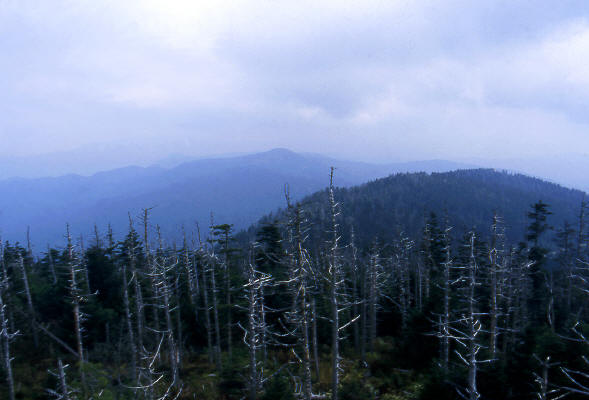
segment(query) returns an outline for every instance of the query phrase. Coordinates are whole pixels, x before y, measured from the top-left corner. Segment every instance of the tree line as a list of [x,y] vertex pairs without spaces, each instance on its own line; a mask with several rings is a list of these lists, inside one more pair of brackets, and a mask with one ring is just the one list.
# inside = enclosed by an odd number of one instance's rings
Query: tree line
[[551,207],[541,201],[530,206],[525,236],[516,242],[508,242],[503,217],[495,213],[486,231],[455,232],[448,214],[427,214],[417,236],[399,231],[393,240],[374,237],[366,244],[357,244],[354,222],[342,215],[332,172],[319,234],[313,224],[314,217],[302,203],[292,202],[286,190],[287,207],[280,220],[269,220],[258,228],[252,241],[236,240],[232,225],[211,220],[206,231],[183,229],[181,243],[167,243],[150,219],[150,208],[130,220],[126,236],[116,241],[110,228],[105,236],[95,229],[94,238],[72,238],[69,227],[65,227],[66,246],[62,249],[49,248],[40,256],[35,256],[30,245],[0,243],[0,314],[2,374],[7,389],[0,391],[3,398],[110,399],[166,399],[183,398],[238,399],[463,399],[584,398],[589,396],[588,340],[589,250],[586,200],[580,204],[577,222],[556,229],[555,240],[549,239]]

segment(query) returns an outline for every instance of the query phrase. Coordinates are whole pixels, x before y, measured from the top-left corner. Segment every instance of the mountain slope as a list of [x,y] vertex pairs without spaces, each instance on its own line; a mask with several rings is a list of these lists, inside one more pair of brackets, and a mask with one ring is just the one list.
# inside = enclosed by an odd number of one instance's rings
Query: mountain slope
[[[341,205],[341,233],[347,239],[353,225],[358,242],[365,246],[376,236],[387,241],[401,231],[412,237],[419,237],[426,216],[431,212],[437,213],[439,223],[443,223],[443,216],[447,214],[455,238],[473,228],[486,237],[495,211],[503,218],[507,229],[506,234],[509,242],[516,243],[524,239],[528,213],[531,205],[541,200],[549,205],[552,213],[547,223],[559,229],[566,220],[575,227],[583,195],[581,191],[569,189],[531,177],[486,169],[474,169],[432,174],[420,173],[399,174],[350,188],[340,188],[335,191],[336,199]],[[302,200],[303,207],[307,210],[312,222],[311,235],[313,240],[321,232],[326,230],[328,210],[327,192],[324,190]],[[275,216],[263,218],[261,222],[274,220]]]
[[58,244],[62,242],[66,222],[70,223],[75,235],[89,235],[95,222],[103,233],[108,223],[112,224],[115,234],[120,235],[127,230],[128,214],[138,216],[142,208],[151,208],[152,223],[161,225],[164,236],[175,240],[181,224],[192,227],[196,220],[207,226],[212,211],[217,222],[232,223],[239,229],[247,227],[269,211],[284,205],[284,185],[288,184],[293,199],[298,199],[324,188],[328,182],[329,166],[336,166],[339,186],[351,186],[401,171],[422,170],[426,171],[464,168],[468,165],[446,162],[402,163],[383,165],[336,160],[316,155],[299,154],[283,149],[277,149],[268,152],[238,157],[196,160],[168,169],[157,166],[145,168],[139,167],[128,167],[100,173],[87,177],[70,175],[54,178],[28,179],[13,179],[0,181],[0,232],[5,240],[23,241],[27,227],[31,228],[33,242],[37,248],[43,249],[46,243]]

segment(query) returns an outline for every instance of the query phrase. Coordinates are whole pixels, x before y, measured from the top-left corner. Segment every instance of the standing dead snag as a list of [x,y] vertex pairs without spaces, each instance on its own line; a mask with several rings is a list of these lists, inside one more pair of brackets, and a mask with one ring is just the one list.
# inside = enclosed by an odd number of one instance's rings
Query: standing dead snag
[[[133,325],[130,308],[130,300],[127,275],[127,261],[133,274],[131,279],[137,279],[135,272],[136,258],[136,254],[139,248],[139,245],[136,239],[137,235],[133,227],[133,221],[129,216],[129,232],[125,244],[125,251],[127,258],[122,264],[123,294],[123,300],[125,317],[126,321],[129,340],[129,344],[131,348],[131,366],[133,379],[139,386],[138,363],[138,355],[141,355],[138,351],[134,335]],[[141,326],[141,322],[139,321],[140,313],[135,316],[138,320],[138,326]],[[137,330],[142,332],[142,328]]]
[[33,336],[35,348],[37,348],[39,343],[38,340],[38,335],[35,323],[36,319],[35,311],[33,305],[32,297],[29,285],[28,275],[27,273],[25,264],[21,253],[18,251],[18,257],[17,261],[19,268],[21,272],[23,282],[23,286],[27,301],[27,305],[30,319],[31,323],[31,329]]
[[172,290],[172,286],[169,280],[170,275],[177,269],[178,263],[177,257],[169,257],[164,251],[162,244],[160,229],[158,225],[157,232],[159,242],[158,257],[154,259],[154,270],[157,274],[154,280],[156,283],[161,300],[160,308],[163,308],[166,324],[165,336],[167,337],[168,353],[173,380],[172,386],[177,386],[179,383],[179,352],[174,335],[174,331],[171,314],[174,306],[171,303],[173,295]]
[[271,275],[260,272],[256,269],[254,252],[252,248],[249,255],[250,260],[247,267],[247,278],[248,282],[244,285],[247,291],[245,295],[247,302],[248,323],[246,329],[238,323],[244,332],[244,342],[248,348],[249,352],[249,363],[248,396],[250,400],[255,400],[263,382],[263,363],[262,368],[258,367],[260,363],[257,352],[264,351],[266,344],[267,328],[265,320],[264,293],[264,287],[268,286],[271,282]]
[[[151,286],[151,295],[154,301],[159,298],[158,286],[155,278],[157,275],[154,257],[150,248],[149,233],[149,213],[153,208],[143,208],[142,220],[144,239],[144,250],[147,274],[150,280]],[[155,340],[157,341],[157,333],[160,329],[159,312],[159,307],[154,305],[152,308],[153,329],[156,336]]]
[[[352,283],[352,315],[360,315],[359,304],[360,304],[359,285],[359,268],[357,260],[358,260],[358,251],[355,242],[354,228],[352,226],[350,237],[350,248],[351,252],[350,257],[350,263],[349,267],[350,271],[350,279]],[[360,346],[360,324],[355,323],[353,332],[354,338],[354,347],[359,350]]]
[[365,325],[365,331],[364,340],[368,345],[368,350],[372,352],[374,349],[374,344],[377,334],[377,321],[379,305],[379,301],[382,293],[381,292],[385,279],[385,275],[381,263],[380,254],[376,240],[370,252],[368,265],[366,271],[366,298]]
[[199,293],[199,287],[198,272],[196,258],[194,254],[194,250],[192,250],[192,256],[190,255],[191,251],[188,247],[188,243],[186,233],[183,228],[183,240],[182,257],[186,275],[190,302],[194,312],[195,321],[198,321],[199,317],[198,309]]
[[211,242],[207,256],[207,268],[210,275],[212,302],[213,317],[215,337],[215,361],[217,370],[220,371],[222,370],[220,328],[218,306],[216,276],[216,267],[218,262],[214,247],[213,238],[213,218],[211,213],[210,236],[209,241]]
[[451,289],[452,282],[451,279],[451,272],[453,265],[453,261],[451,253],[451,238],[450,233],[452,228],[446,225],[442,237],[444,246],[443,250],[446,258],[442,264],[442,282],[441,287],[443,299],[443,309],[438,319],[438,336],[440,340],[441,365],[443,373],[447,375],[448,371],[450,350],[450,340],[452,336],[451,329],[452,316],[451,315],[450,303],[452,294]]
[[[7,280],[3,279],[0,282],[0,342],[2,346],[3,365],[5,371],[8,390],[8,396],[9,400],[15,400],[15,389],[12,368],[12,361],[10,347],[10,343],[19,332],[10,333],[9,326],[5,311],[6,306],[3,299],[7,290]],[[2,251],[0,251],[0,257],[3,257]],[[0,240],[0,248],[2,248],[2,244]],[[1,259],[0,262],[4,262]]]
[[[581,356],[582,360],[586,369],[582,370],[578,370],[564,367],[560,367],[561,371],[566,377],[571,385],[564,387],[562,388],[569,393],[579,394],[585,396],[589,396],[589,357],[585,356]],[[582,343],[587,348],[589,348],[589,338],[584,334],[581,321],[577,321],[573,327],[572,330],[575,335],[576,341]],[[585,296],[589,295],[589,280],[583,278],[581,287]],[[589,262],[581,261],[581,267],[584,271],[586,276],[589,271]]]
[[559,365],[559,363],[550,363],[550,356],[548,356],[544,359],[541,359],[534,354],[534,358],[539,362],[541,367],[542,367],[541,374],[533,373],[537,386],[536,397],[540,400],[557,400],[565,397],[568,393],[563,393],[560,388],[556,388],[550,384],[549,375],[549,370],[553,367]]
[[478,313],[477,288],[480,284],[478,279],[479,269],[475,253],[475,243],[476,237],[474,232],[470,232],[466,247],[469,253],[467,264],[459,268],[463,271],[459,282],[463,283],[460,289],[462,293],[463,311],[459,323],[460,327],[451,329],[454,338],[462,350],[454,350],[459,358],[466,366],[468,370],[467,377],[467,384],[464,391],[458,389],[458,394],[463,398],[469,400],[476,400],[480,398],[477,386],[478,365],[489,360],[479,360],[478,356],[482,346],[481,342],[482,324],[479,317],[484,314]]
[[66,373],[65,371],[68,366],[63,364],[63,363],[60,357],[58,360],[58,368],[57,372],[48,371],[49,373],[55,376],[58,380],[58,385],[57,390],[47,389],[47,393],[59,400],[68,400],[72,399],[72,392],[67,384],[66,379]]
[[499,306],[499,291],[501,267],[501,261],[500,257],[502,256],[501,245],[503,235],[500,230],[500,225],[501,221],[496,212],[493,217],[493,222],[491,228],[491,240],[489,254],[489,263],[490,267],[489,272],[490,304],[490,343],[489,350],[491,359],[495,359],[497,348],[497,343],[499,334],[498,327],[498,319],[500,315]]
[[78,356],[79,367],[79,371],[84,391],[86,390],[84,367],[83,328],[82,323],[85,317],[81,309],[81,305],[85,300],[85,296],[83,295],[78,283],[78,275],[81,271],[74,249],[70,232],[69,223],[67,226],[67,262],[69,273],[69,293],[73,308],[74,326],[76,342],[76,348]]
[[410,258],[411,252],[414,246],[414,242],[407,237],[400,231],[398,243],[396,243],[396,250],[393,259],[393,266],[394,272],[393,277],[396,288],[397,298],[395,302],[398,307],[401,314],[401,326],[403,330],[406,329],[409,317],[409,311],[411,304],[411,292],[410,287],[411,283],[410,274]]
[[143,296],[139,271],[137,267],[137,263],[136,250],[140,249],[139,237],[133,226],[133,220],[129,214],[129,233],[127,237],[127,250],[129,253],[129,264],[131,275],[131,280],[133,281],[135,296],[135,318],[137,334],[137,353],[140,358],[145,353],[144,340],[144,323],[145,319],[144,314],[144,309]]
[[[203,249],[201,244],[199,251],[200,259],[206,261],[201,269],[202,279],[202,290],[203,302],[205,318],[205,327],[207,334],[207,345],[209,358],[209,362],[217,361],[217,356],[216,347],[213,346],[213,326],[212,328],[210,313],[211,309],[209,306],[209,292],[207,280],[207,275],[206,260],[207,254]],[[194,257],[193,261],[196,265],[196,260]]]
[[285,313],[285,317],[291,328],[288,333],[292,337],[296,338],[298,351],[302,354],[297,354],[297,349],[292,349],[294,355],[302,367],[301,385],[296,382],[297,394],[306,400],[311,400],[312,396],[311,351],[310,327],[312,318],[310,314],[309,283],[313,272],[307,251],[303,245],[307,234],[303,226],[304,222],[303,211],[300,204],[292,205],[286,192],[289,216],[288,227],[290,247],[287,254],[289,277],[288,282],[292,297],[291,310]]
[[335,200],[334,185],[333,180],[335,168],[331,167],[329,192],[330,227],[328,233],[329,238],[327,242],[328,250],[328,259],[327,278],[329,290],[331,313],[331,336],[332,346],[331,365],[332,369],[331,388],[332,389],[331,398],[335,400],[339,399],[339,395],[340,355],[339,351],[340,343],[340,331],[356,321],[358,317],[354,316],[349,322],[343,325],[340,324],[340,313],[351,305],[344,301],[343,291],[344,281],[344,275],[341,262],[338,243],[340,238],[339,236],[337,219],[339,214],[338,205]]

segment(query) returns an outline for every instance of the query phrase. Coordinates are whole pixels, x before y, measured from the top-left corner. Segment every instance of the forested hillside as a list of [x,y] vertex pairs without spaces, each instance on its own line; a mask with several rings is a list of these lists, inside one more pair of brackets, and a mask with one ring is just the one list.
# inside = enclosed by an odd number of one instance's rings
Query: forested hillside
[[[341,204],[342,216],[341,227],[344,237],[349,237],[352,227],[355,231],[356,240],[366,247],[376,236],[386,241],[392,240],[402,232],[411,237],[417,237],[425,222],[434,214],[439,225],[446,218],[451,221],[455,234],[462,234],[474,229],[487,239],[489,234],[489,222],[495,213],[502,216],[506,225],[506,236],[509,242],[516,243],[525,237],[529,207],[540,200],[550,205],[553,214],[550,219],[551,230],[546,234],[551,239],[556,231],[566,223],[575,224],[578,218],[578,209],[583,197],[582,192],[523,175],[484,169],[475,169],[436,173],[401,173],[349,188],[338,188],[335,193]],[[313,222],[311,232],[315,237],[325,230],[329,223],[327,205],[328,192],[325,190],[304,198],[301,202],[310,213]],[[264,217],[260,223],[269,223],[285,216],[279,213]],[[254,233],[258,227],[252,227],[250,233]]]
[[588,397],[588,332],[589,250],[588,208],[582,193],[522,176],[479,170],[434,174],[401,174],[349,189],[335,189],[334,169],[325,171],[327,190],[298,202],[287,195],[287,208],[267,217],[247,234],[237,236],[231,220],[214,220],[200,231],[188,228],[175,234],[183,240],[169,240],[152,219],[150,209],[127,222],[127,235],[121,238],[97,230],[92,238],[77,240],[66,229],[67,246],[50,249],[37,258],[28,245],[0,244],[0,308],[3,398],[116,399],[341,399],[554,399],[566,394],[571,400]]

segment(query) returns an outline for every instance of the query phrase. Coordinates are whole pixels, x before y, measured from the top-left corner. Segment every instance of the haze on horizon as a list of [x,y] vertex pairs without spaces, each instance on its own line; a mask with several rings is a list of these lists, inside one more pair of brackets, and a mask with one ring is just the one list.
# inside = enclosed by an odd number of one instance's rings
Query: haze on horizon
[[[589,95],[589,4],[584,1],[364,1],[220,1],[58,0],[51,2],[7,0],[0,2],[0,77],[2,118],[0,122],[0,159],[31,157],[46,153],[83,154],[97,152],[105,169],[126,159],[131,163],[148,163],[175,154],[193,156],[261,151],[281,147],[350,159],[381,162],[432,159],[468,160],[506,158],[519,159],[548,156],[585,156],[589,151],[589,115],[586,111]],[[74,170],[76,161],[64,156],[63,163]]]

